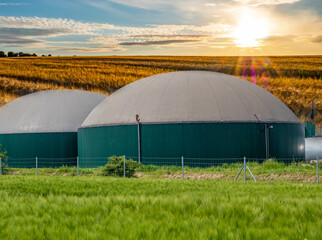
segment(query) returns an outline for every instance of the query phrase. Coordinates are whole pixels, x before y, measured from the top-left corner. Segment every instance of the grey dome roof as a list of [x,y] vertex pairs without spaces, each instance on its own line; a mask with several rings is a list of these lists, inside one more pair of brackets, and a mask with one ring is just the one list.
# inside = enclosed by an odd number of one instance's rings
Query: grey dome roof
[[204,71],[183,71],[181,72],[174,72],[156,75],[142,79],[125,86],[108,97],[102,102],[91,112],[82,125],[82,127],[130,124],[136,123],[136,114],[139,114],[142,123],[163,123],[186,122],[256,122],[270,121],[271,122],[300,122],[295,115],[287,106],[267,91],[243,79],[229,75],[220,73]]
[[23,96],[12,101],[3,106],[0,110],[0,133],[28,133],[51,132],[76,132],[84,120],[97,104],[101,102],[106,96],[100,94],[78,90],[50,90],[33,93]]

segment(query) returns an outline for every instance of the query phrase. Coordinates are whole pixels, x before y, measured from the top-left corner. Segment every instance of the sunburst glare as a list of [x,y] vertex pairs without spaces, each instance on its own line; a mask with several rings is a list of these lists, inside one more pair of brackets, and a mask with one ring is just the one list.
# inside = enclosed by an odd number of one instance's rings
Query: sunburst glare
[[266,38],[269,36],[270,26],[269,20],[265,17],[248,9],[244,9],[244,10],[238,21],[237,25],[234,29],[232,34],[234,41],[238,47],[257,47],[261,46],[261,40]]

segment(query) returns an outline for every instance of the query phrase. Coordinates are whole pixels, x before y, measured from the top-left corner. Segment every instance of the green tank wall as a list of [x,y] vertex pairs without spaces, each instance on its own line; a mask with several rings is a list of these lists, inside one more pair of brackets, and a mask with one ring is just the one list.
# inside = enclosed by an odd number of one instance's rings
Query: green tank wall
[[[170,158],[183,156],[186,158],[242,158],[245,156],[248,158],[265,158],[266,154],[265,141],[265,123],[180,123],[176,124],[141,124],[141,155],[143,164],[161,164],[161,161],[157,162],[156,158]],[[108,126],[85,128],[79,129],[78,136],[78,145],[80,161],[80,166],[85,167],[93,167],[103,165],[107,162],[107,157],[114,155],[118,156],[123,155],[137,159],[138,154],[137,131],[137,125],[125,125],[121,126]],[[304,127],[302,124],[288,123],[268,123],[274,127],[270,130],[270,156],[278,158],[289,158],[304,159],[305,150],[304,147]],[[193,159],[190,165],[197,165],[199,160]],[[180,164],[179,160],[173,163]]]
[[315,136],[315,125],[311,122],[305,122],[305,138],[311,137]]
[[0,134],[0,143],[2,146],[2,150],[6,150],[8,158],[7,163],[10,167],[18,167],[35,168],[35,157],[38,157],[38,167],[59,167],[63,165],[76,165],[77,149],[77,132],[67,132],[65,133],[30,133],[8,134]]

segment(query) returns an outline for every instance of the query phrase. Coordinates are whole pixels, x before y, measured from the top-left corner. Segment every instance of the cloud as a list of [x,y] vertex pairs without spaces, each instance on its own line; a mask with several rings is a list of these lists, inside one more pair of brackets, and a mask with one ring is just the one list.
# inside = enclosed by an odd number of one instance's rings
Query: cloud
[[[11,46],[15,43],[15,46],[26,47],[31,45],[40,44],[44,47],[60,51],[100,52],[121,51],[125,51],[125,46],[129,47],[134,46],[157,46],[176,45],[198,42],[200,43],[205,42],[214,35],[226,32],[230,27],[229,25],[220,23],[218,24],[211,23],[203,26],[187,25],[148,25],[140,27],[131,27],[121,26],[105,23],[85,23],[69,19],[62,19],[31,17],[8,17],[0,16],[0,44],[3,46]],[[68,43],[61,41],[50,40],[58,36],[70,36],[72,35],[93,36],[84,42],[82,47],[66,46]],[[65,46],[54,46],[57,45],[65,44]]]
[[[185,47],[181,49],[183,54],[193,53],[193,49],[203,49],[205,54],[210,54],[213,48],[217,52],[224,48],[233,53],[237,52],[231,33],[234,27],[226,21],[210,22],[201,25],[185,24],[159,25],[156,24],[144,25],[137,27],[124,26],[106,23],[84,22],[71,19],[31,17],[10,17],[0,16],[0,47],[10,47],[47,49],[54,51],[72,52],[73,54],[82,53],[96,53],[123,52],[128,50],[130,54],[143,53],[142,50],[135,52],[136,47],[140,46],[149,48],[149,54],[161,48],[166,51],[169,45],[168,51],[174,47]],[[268,38],[262,40],[262,47],[269,47],[271,48],[279,46],[287,47],[288,45],[304,43],[320,43],[322,38],[321,35],[321,22],[319,17],[311,13],[307,13],[291,17],[287,17],[274,15],[270,20],[279,23],[273,25],[278,27],[278,29],[274,29]],[[318,44],[309,44],[315,47],[318,48]],[[202,54],[200,51],[195,53]]]
[[29,28],[10,28],[0,27],[0,35],[4,35],[23,36],[29,36],[33,37],[40,36],[54,36],[62,34],[67,34],[71,32],[67,29],[54,29],[56,28],[51,29],[47,29]]
[[100,29],[114,29],[114,25],[107,24],[85,23],[75,21],[70,19],[54,18],[27,17],[10,17],[0,16],[0,28],[33,29],[43,29],[50,30],[54,29],[62,31],[71,33],[90,34],[94,31]]
[[300,1],[302,0],[232,0],[235,2],[250,6],[270,5],[290,4],[295,3]]
[[263,41],[268,42],[274,43],[281,42],[291,42],[295,40],[298,36],[299,35],[269,35],[267,39],[263,39]]
[[0,6],[18,6],[29,5],[29,3],[0,3]]
[[34,39],[30,39],[15,37],[7,37],[0,35],[0,44],[5,44],[7,46],[13,46],[11,45],[18,46],[25,46],[26,44],[31,45],[29,44],[41,43],[44,41]]
[[322,35],[317,36],[313,37],[311,41],[314,43],[322,43]]
[[148,0],[130,0],[132,1],[124,0],[112,0],[108,1],[104,0],[106,1],[90,1],[92,2],[101,4],[99,5],[107,4],[110,2],[118,4],[136,8],[147,9],[153,9],[157,10],[158,8],[163,7],[169,5],[173,5],[173,1],[159,0],[152,0],[154,1]]
[[156,0],[150,1],[152,0],[130,0],[132,1],[124,0],[93,0],[88,2],[93,5],[95,5],[95,4],[101,7],[105,5],[110,7],[111,9],[111,3],[122,5],[134,8],[140,8],[142,9],[158,11],[163,10],[168,10],[172,8],[180,9],[184,9],[190,11],[195,11],[192,9],[201,9],[205,6],[209,7],[213,7],[217,6],[222,3],[227,2],[227,0],[197,0],[199,1],[191,0]]
[[100,43],[106,43],[108,42],[120,45],[121,46],[165,46],[169,45],[176,46],[189,43],[194,43],[199,42],[197,43],[205,42],[213,36],[209,35],[192,35],[187,34],[183,35],[178,34],[166,35],[168,34],[162,35],[154,35],[148,34],[150,35],[128,35],[109,37],[102,37],[91,39],[93,42]]
[[127,50],[116,45],[114,46],[105,46],[87,47],[70,47],[66,46],[58,47],[48,47],[48,49],[58,51],[78,52],[90,52],[94,53],[105,52],[115,52],[124,51]]
[[39,29],[28,29],[6,28],[1,28],[0,26],[0,44],[5,46],[8,47],[24,47],[28,45],[29,47],[32,46],[36,46],[45,42],[42,40],[36,39],[33,37],[42,36],[48,36],[52,35],[57,34],[57,31],[53,30]]
[[191,35],[185,34],[187,35],[132,35],[129,37],[134,38],[153,38],[151,37],[155,38],[157,37],[160,38],[171,38],[175,37],[186,38],[198,38],[211,37],[211,35]]
[[156,22],[156,21],[164,23],[174,22],[178,24],[183,24],[204,25],[210,22],[214,19],[213,15],[224,15],[225,11],[231,8],[232,0],[155,0],[89,0],[83,1],[88,5],[107,12],[109,15],[110,13],[131,18],[138,18],[140,22]]
[[166,40],[162,41],[145,41],[127,42],[123,42],[119,43],[119,45],[126,46],[143,46],[160,45],[168,45],[185,43],[198,42],[200,42],[197,40]]
[[188,35],[192,36],[205,35],[211,35],[226,32],[232,27],[228,24],[216,23],[211,23],[202,26],[188,25],[148,25],[140,27],[131,27],[121,26],[105,23],[104,24],[98,23],[85,23],[68,19],[62,19],[30,17],[8,17],[0,16],[0,29],[9,34],[12,34],[28,36],[43,36],[62,35],[71,34],[94,35],[98,36],[129,35],[161,36],[162,35],[181,35],[184,37]]
[[98,23],[86,23],[75,21],[71,19],[53,18],[25,17],[10,17],[0,16],[0,28],[31,29],[41,29],[61,31],[64,33],[77,34],[97,35],[112,34],[134,34],[138,35],[145,34],[149,35],[164,34],[203,34],[212,34],[225,31],[231,27],[227,24],[217,23],[211,23],[203,26],[187,25],[148,25],[141,27],[131,27],[121,26],[105,23],[104,24]]

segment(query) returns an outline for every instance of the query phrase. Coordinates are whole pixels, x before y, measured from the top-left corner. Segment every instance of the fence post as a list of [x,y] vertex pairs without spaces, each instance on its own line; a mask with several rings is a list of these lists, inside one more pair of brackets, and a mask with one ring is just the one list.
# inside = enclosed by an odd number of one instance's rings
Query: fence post
[[77,155],[77,176],[79,176],[79,157]]
[[124,178],[126,178],[126,159],[125,155],[123,156],[124,162]]
[[36,157],[36,177],[38,174],[38,157]]
[[244,181],[246,181],[246,157],[244,157]]
[[181,159],[182,165],[182,179],[184,179],[184,158],[182,155]]
[[319,159],[317,156],[317,184],[319,184]]
[[2,175],[2,160],[0,156],[0,175]]

